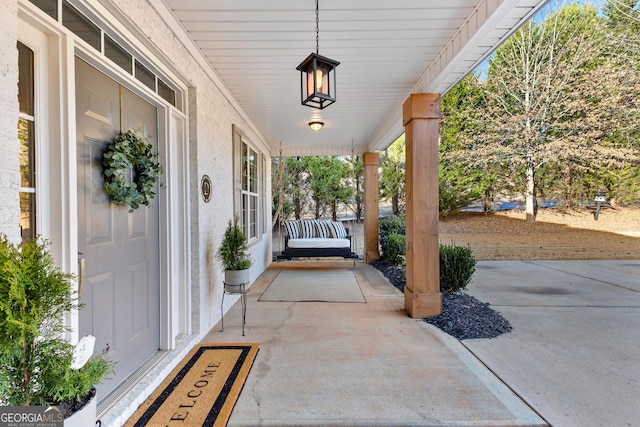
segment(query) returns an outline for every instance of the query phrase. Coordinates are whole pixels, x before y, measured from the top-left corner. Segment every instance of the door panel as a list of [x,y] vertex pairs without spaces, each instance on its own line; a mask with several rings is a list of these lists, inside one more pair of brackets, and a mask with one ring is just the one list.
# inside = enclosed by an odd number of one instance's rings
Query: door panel
[[142,206],[130,214],[128,206],[112,203],[103,186],[102,154],[120,129],[120,120],[125,124],[123,131],[134,129],[145,136],[157,148],[157,109],[84,62],[76,58],[78,189],[78,246],[80,255],[85,261],[84,277],[80,298],[85,307],[80,310],[80,335],[91,334],[96,336],[96,351],[110,348],[110,357],[118,362],[115,377],[98,388],[102,397],[138,368],[159,349],[159,211],[156,197],[149,207]]
[[[82,301],[87,305],[82,309],[81,326],[84,330],[81,335],[92,334],[100,339],[99,343],[114,343],[115,319],[116,307],[114,307],[115,297],[115,272],[114,270],[92,275],[90,278],[85,278],[86,283],[82,291]],[[93,310],[94,307],[99,307],[100,315],[90,315],[89,310]],[[101,344],[97,351],[101,351],[106,344]]]
[[101,156],[106,147],[105,140],[101,141],[85,136],[84,145],[84,159],[83,171],[85,179],[83,181],[85,193],[85,202],[83,207],[86,214],[90,215],[89,220],[86,220],[84,225],[85,241],[85,246],[92,246],[113,243],[114,239],[112,210],[110,208],[109,196],[103,191],[88,191],[86,190],[100,188],[101,184],[104,180],[102,172]]

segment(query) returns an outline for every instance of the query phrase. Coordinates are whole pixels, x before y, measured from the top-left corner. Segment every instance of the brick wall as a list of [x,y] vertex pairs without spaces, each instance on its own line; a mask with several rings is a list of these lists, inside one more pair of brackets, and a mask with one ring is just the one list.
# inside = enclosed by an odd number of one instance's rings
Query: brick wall
[[0,27],[0,156],[1,160],[0,165],[0,233],[5,233],[12,241],[20,242],[19,223],[20,216],[19,195],[20,180],[19,167],[19,145],[17,137],[18,108],[17,91],[17,80],[18,76],[16,40],[17,36],[17,23],[15,18],[17,10],[17,0],[0,0],[0,19],[2,23]]

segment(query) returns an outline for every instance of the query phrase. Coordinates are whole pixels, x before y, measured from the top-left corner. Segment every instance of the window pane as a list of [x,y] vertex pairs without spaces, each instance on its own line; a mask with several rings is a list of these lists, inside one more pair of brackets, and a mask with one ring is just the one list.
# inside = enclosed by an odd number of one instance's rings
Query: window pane
[[113,40],[109,36],[105,35],[104,39],[105,47],[105,55],[124,70],[131,74],[132,72],[132,55],[125,50]]
[[257,193],[258,189],[257,188],[257,177],[256,173],[257,163],[257,153],[253,150],[249,150],[249,169],[250,187],[249,191],[253,193]]
[[17,46],[19,53],[19,74],[18,95],[20,112],[32,116],[34,115],[34,58],[33,51],[21,43],[18,42]]
[[62,17],[62,24],[97,50],[100,51],[101,45],[100,35],[101,33],[100,29],[91,22],[79,12],[65,1],[63,2]]
[[135,63],[135,76],[137,80],[138,80],[155,92],[155,75],[145,67],[137,61]]
[[247,221],[248,217],[249,201],[249,197],[247,194],[243,194],[242,197],[242,229],[245,236],[248,236],[248,228]]
[[57,9],[57,0],[30,0],[30,2],[50,16],[57,21],[58,16]]
[[252,239],[257,237],[257,196],[250,196],[250,227],[249,238]]
[[242,142],[242,155],[241,159],[242,175],[242,189],[246,191],[248,190],[248,158],[247,160],[248,154],[248,148],[246,144]]
[[34,111],[34,70],[33,51],[18,42],[19,68],[19,77],[18,86],[21,115],[17,123],[20,146],[20,169],[21,175],[20,208],[21,212],[20,223],[23,240],[30,239],[36,235],[35,222],[35,127],[33,119]]
[[31,188],[35,187],[35,166],[34,133],[34,122],[20,117],[18,124],[18,133],[20,144],[20,161],[21,183],[21,187]]
[[21,213],[20,224],[22,239],[25,241],[34,238],[36,233],[35,226],[35,193],[20,192],[20,207]]
[[173,106],[177,105],[176,104],[176,100],[175,91],[173,90],[161,80],[159,78],[158,81],[158,94]]

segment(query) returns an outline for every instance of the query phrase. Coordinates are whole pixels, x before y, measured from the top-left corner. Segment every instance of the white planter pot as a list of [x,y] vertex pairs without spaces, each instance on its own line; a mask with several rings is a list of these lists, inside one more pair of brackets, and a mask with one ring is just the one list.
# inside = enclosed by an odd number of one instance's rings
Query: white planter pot
[[64,420],[64,427],[93,427],[96,425],[97,411],[97,398],[95,394],[94,396],[83,408],[78,411],[74,413],[69,417]]
[[245,284],[249,283],[250,278],[249,269],[243,270],[225,270],[225,285],[232,285],[230,286],[236,285]]

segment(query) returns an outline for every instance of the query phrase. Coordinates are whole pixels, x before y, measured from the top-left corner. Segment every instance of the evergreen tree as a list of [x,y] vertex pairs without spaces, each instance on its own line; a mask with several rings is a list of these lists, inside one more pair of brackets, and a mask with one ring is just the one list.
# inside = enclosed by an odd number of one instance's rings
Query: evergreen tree
[[477,200],[482,199],[485,212],[490,208],[493,192],[497,184],[497,176],[494,164],[487,164],[480,166],[472,166],[467,162],[462,160],[459,154],[468,152],[468,148],[485,127],[479,117],[481,111],[484,107],[484,91],[477,74],[469,74],[446,94],[442,98],[441,103],[442,117],[440,129],[439,162],[439,209],[442,214],[453,213]]
[[350,174],[346,163],[337,157],[332,156],[307,157],[307,163],[308,170],[307,181],[311,199],[314,205],[314,215],[317,220],[324,215],[327,209],[330,209],[333,220],[337,220],[338,203],[348,201],[352,193],[351,188],[345,184],[345,178]]
[[403,134],[389,146],[387,159],[380,164],[381,172],[379,184],[380,199],[390,201],[392,205],[392,211],[394,215],[399,215],[405,208],[406,167],[405,162],[405,135]]

